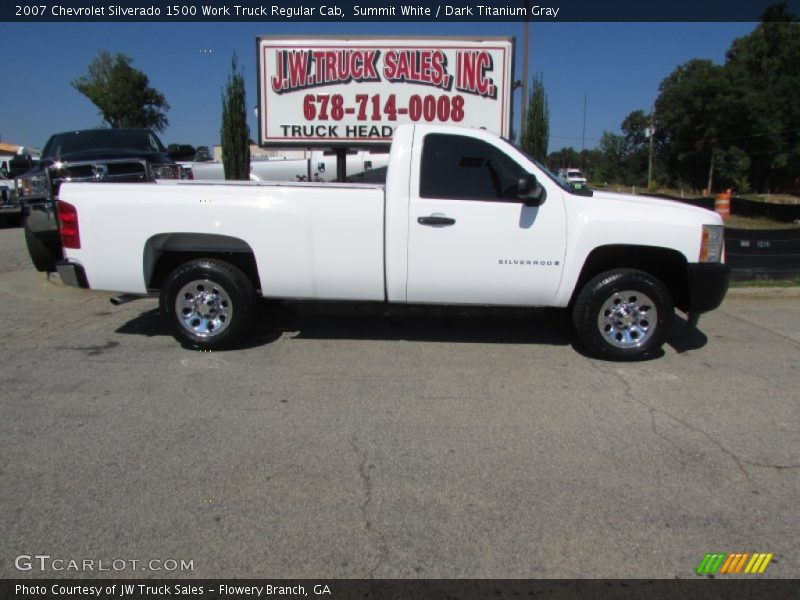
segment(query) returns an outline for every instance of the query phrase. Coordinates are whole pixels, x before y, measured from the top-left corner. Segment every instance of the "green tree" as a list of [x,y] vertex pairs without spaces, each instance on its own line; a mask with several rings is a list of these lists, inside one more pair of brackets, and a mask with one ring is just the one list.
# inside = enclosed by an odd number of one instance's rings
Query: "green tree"
[[541,77],[533,80],[529,104],[526,114],[525,125],[520,138],[520,145],[522,149],[534,158],[543,162],[547,160],[547,152],[549,140],[549,112],[546,92]]
[[87,73],[75,79],[71,84],[76,90],[88,98],[99,110],[100,114],[107,125],[113,128],[143,127],[163,131],[168,124],[165,113],[170,108],[163,94],[150,86],[148,76],[132,66],[132,59],[120,53],[112,54],[106,51],[100,51],[98,57],[90,63]]
[[732,188],[741,193],[746,193],[750,191],[750,187],[749,175],[751,170],[752,162],[749,156],[741,149],[735,146],[730,146],[726,151],[717,153],[715,164],[717,172],[718,189],[728,188]]
[[581,164],[580,159],[580,153],[570,146],[571,147],[564,147],[549,154],[547,158],[547,164],[551,170],[556,171],[560,169],[579,166]]
[[796,17],[788,12],[785,3],[768,7],[762,18],[762,23],[750,34],[734,41],[727,54],[726,73],[736,94],[733,99],[739,113],[731,115],[730,123],[735,127],[728,141],[741,149],[751,160],[750,175],[754,187],[764,190],[785,185],[795,179],[800,171],[800,103],[796,102],[800,94],[800,74],[797,67],[800,62],[800,25],[796,21]]
[[656,117],[659,123],[657,135],[662,158],[678,184],[688,184],[697,189],[704,188],[713,177],[714,158],[721,148],[722,138],[730,135],[730,106],[728,102],[731,95],[730,85],[722,66],[714,65],[711,61],[695,59],[680,66],[661,83],[659,96],[656,101]]
[[559,150],[554,151],[549,154],[545,163],[552,172],[556,173],[559,169],[568,168],[582,168],[584,173],[591,182],[599,181],[598,177],[601,154],[599,150],[593,149],[587,149],[578,151],[571,147],[564,147]]
[[643,186],[647,184],[647,176],[649,156],[649,141],[644,130],[650,125],[650,116],[641,110],[634,110],[622,122],[620,127],[623,134],[622,158],[623,176],[621,180],[630,185]]
[[250,171],[249,128],[247,120],[247,108],[243,73],[239,71],[237,57],[234,52],[231,65],[231,72],[228,77],[226,89],[222,95],[222,108],[221,139],[223,167],[226,180],[248,180]]
[[656,105],[656,119],[659,125],[656,135],[657,155],[676,184],[689,184],[696,188],[711,186],[716,189],[733,185],[767,191],[793,186],[800,168],[800,103],[796,101],[800,93],[800,25],[783,4],[770,6],[762,17],[762,22],[749,34],[734,41],[727,53],[725,65],[716,65],[706,60],[692,60],[678,67],[662,82]]
[[600,182],[609,183],[627,183],[626,179],[625,158],[625,142],[624,137],[604,130],[599,143],[599,157],[595,174],[595,179]]

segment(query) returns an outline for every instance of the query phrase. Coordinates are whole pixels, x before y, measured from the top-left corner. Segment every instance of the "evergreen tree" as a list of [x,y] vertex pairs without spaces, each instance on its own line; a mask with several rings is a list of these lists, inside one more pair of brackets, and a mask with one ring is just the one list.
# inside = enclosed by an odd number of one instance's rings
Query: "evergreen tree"
[[532,157],[542,162],[547,161],[547,152],[549,140],[549,112],[546,92],[541,78],[537,78],[533,81],[524,129],[521,133],[520,144],[521,148]]
[[250,170],[249,127],[247,121],[247,108],[243,73],[239,71],[237,57],[234,52],[231,67],[231,73],[228,77],[227,85],[222,97],[222,121],[220,135],[221,139],[223,167],[226,180],[248,180]]

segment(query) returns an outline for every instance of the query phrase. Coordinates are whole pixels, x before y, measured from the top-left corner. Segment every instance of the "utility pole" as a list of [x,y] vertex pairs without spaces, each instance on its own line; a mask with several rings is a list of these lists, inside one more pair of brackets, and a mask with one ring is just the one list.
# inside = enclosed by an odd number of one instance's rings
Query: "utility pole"
[[587,95],[587,93],[585,90],[584,99],[583,118],[582,135],[581,158],[581,169],[585,171],[585,157],[584,153],[585,149],[585,143],[586,121]]
[[706,195],[710,197],[712,193],[713,181],[714,165],[715,151],[713,147],[712,147],[708,178]]
[[654,124],[654,108],[652,106],[650,116],[650,124],[647,131],[648,136],[649,140],[649,153],[648,176],[648,190],[651,189],[652,180],[653,162],[654,136],[655,129]]
[[530,36],[529,9],[525,0],[522,0],[522,6],[526,9],[523,27],[524,31],[522,73],[522,83],[520,121],[519,133],[516,142],[519,144],[526,124],[526,117],[528,105],[528,69],[529,47]]

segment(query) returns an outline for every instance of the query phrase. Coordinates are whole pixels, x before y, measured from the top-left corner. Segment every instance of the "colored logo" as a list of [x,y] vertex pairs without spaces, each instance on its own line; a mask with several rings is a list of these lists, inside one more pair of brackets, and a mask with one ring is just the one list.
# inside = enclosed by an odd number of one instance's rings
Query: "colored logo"
[[707,553],[697,568],[696,574],[762,574],[772,559],[774,553]]

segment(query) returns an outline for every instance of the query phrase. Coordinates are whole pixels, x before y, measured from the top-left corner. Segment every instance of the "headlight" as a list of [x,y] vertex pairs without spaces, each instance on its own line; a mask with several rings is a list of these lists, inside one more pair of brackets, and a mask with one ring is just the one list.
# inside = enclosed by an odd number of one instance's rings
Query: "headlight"
[[701,245],[699,257],[699,262],[704,263],[714,263],[721,262],[724,237],[724,226],[720,225],[702,225],[702,232]]
[[45,198],[49,198],[50,194],[49,183],[47,176],[43,173],[28,176],[24,176],[17,179],[17,188],[19,197],[24,199]]
[[181,175],[180,166],[176,164],[167,164],[163,165],[153,165],[153,171],[156,179],[180,179]]

